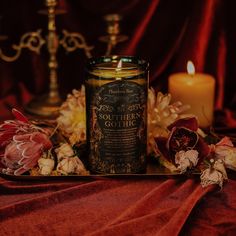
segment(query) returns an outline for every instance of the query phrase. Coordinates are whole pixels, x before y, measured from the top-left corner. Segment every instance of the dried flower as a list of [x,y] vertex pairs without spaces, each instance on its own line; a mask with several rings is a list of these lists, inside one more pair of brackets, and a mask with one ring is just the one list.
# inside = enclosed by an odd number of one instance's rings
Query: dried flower
[[226,167],[231,169],[236,170],[236,149],[233,145],[231,141],[228,137],[225,137],[219,141],[216,145],[211,145],[211,147],[215,154],[216,158],[223,160]]
[[84,175],[88,175],[89,173],[85,168],[83,164],[80,159],[76,156],[72,157],[70,157],[62,159],[58,164],[57,167],[57,171],[62,174],[64,175],[73,174]]
[[34,167],[37,163],[38,159],[40,158],[44,151],[49,149],[53,146],[47,135],[39,132],[32,132],[34,133],[15,135],[13,138],[12,143],[8,144],[6,148],[2,158],[2,162],[6,168],[5,167],[3,171],[9,174],[19,175],[29,170]]
[[153,88],[152,88],[148,90],[148,154],[152,153],[155,148],[155,142],[154,138],[161,137],[167,137],[169,133],[167,127],[174,122],[174,121],[188,115],[183,115],[183,111],[184,112],[189,109],[189,105],[184,105],[180,102],[176,102],[172,104],[170,104],[171,100],[171,94],[167,94],[163,95],[160,91],[156,94]]
[[39,170],[39,174],[44,175],[50,175],[52,173],[55,163],[55,161],[53,159],[49,158],[40,158],[38,161]]
[[15,120],[8,120],[4,121],[4,123],[0,125],[0,148],[4,149],[12,140],[15,134],[22,134],[31,133],[37,131],[47,134],[46,130],[43,129],[37,126],[32,124],[22,113],[15,109],[12,109],[12,113],[15,118]]
[[66,100],[62,105],[60,109],[60,114],[57,120],[59,128],[63,133],[66,137],[68,137],[71,144],[73,145],[78,142],[84,142],[86,139],[86,119],[85,98],[85,88],[86,87],[82,86],[80,91],[74,89],[71,94],[68,95]]
[[66,175],[70,174],[87,175],[88,173],[85,168],[79,157],[76,156],[73,150],[69,144],[67,143],[62,143],[59,148],[55,149],[55,151],[57,155],[58,163],[57,168],[56,168],[59,173]]
[[212,184],[217,184],[222,188],[224,179],[227,179],[227,175],[225,170],[223,162],[220,160],[216,160],[215,162],[212,158],[211,163],[213,163],[210,167],[202,171],[200,178],[201,179],[201,183],[202,187],[206,187]]
[[71,146],[67,143],[62,143],[59,147],[55,149],[55,153],[56,151],[58,161],[60,161],[64,158],[71,157],[73,157],[75,154]]
[[[179,119],[169,126],[167,127],[170,131],[168,138],[162,137],[154,138],[157,145],[156,147],[162,155],[167,161],[172,163],[176,166],[176,153],[181,152],[181,158],[182,156],[182,151],[186,152],[190,150],[196,150],[198,153],[198,162],[197,164],[201,163],[204,158],[209,155],[210,151],[209,147],[204,141],[202,137],[198,135],[197,131],[198,129],[198,125],[197,121],[195,117],[190,117],[186,118]],[[177,158],[177,161],[182,161],[182,158],[180,159]]]
[[175,162],[178,166],[178,170],[182,173],[186,172],[187,169],[190,169],[196,166],[198,162],[198,154],[199,154],[197,150],[189,150],[187,151],[180,151],[175,154]]
[[3,172],[8,174],[12,174],[19,175],[26,172],[32,168],[36,165],[38,160],[44,152],[52,147],[52,144],[46,131],[41,128],[31,124],[25,116],[17,110],[13,109],[12,112],[16,119],[17,120],[9,120],[4,122],[0,127],[0,146],[2,151],[0,154],[0,159],[2,164],[4,165]]

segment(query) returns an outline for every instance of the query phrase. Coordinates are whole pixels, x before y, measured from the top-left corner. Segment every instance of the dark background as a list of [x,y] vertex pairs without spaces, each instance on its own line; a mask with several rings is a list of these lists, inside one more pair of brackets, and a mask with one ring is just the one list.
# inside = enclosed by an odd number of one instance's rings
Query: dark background
[[[59,8],[67,10],[67,14],[56,16],[56,24],[59,35],[63,29],[82,33],[85,37],[88,44],[94,46],[92,53],[95,56],[103,55],[107,46],[98,40],[99,36],[106,34],[106,25],[102,16],[111,13],[123,14],[122,33],[129,36],[129,40],[119,45],[113,53],[135,55],[145,59],[150,63],[150,85],[166,93],[168,76],[172,73],[186,70],[186,64],[189,59],[194,62],[197,72],[209,73],[216,78],[215,109],[235,110],[236,106],[236,99],[235,95],[236,87],[236,2],[232,0],[149,0],[131,0],[127,1],[117,0],[60,0]],[[48,70],[47,65],[48,55],[45,44],[39,56],[25,48],[17,61],[9,63],[0,60],[0,104],[1,120],[9,116],[11,107],[21,109],[32,97],[46,92],[48,88]],[[42,27],[44,37],[47,32],[47,17],[36,12],[44,8],[44,0],[1,0],[0,5],[0,34],[9,36],[7,40],[1,42],[1,48],[6,55],[14,55],[11,44],[19,44],[20,36],[29,31],[35,31]],[[58,61],[59,65],[58,74],[61,93],[65,95],[74,88],[79,88],[83,81],[86,58],[83,49],[67,54],[61,46],[58,52]]]

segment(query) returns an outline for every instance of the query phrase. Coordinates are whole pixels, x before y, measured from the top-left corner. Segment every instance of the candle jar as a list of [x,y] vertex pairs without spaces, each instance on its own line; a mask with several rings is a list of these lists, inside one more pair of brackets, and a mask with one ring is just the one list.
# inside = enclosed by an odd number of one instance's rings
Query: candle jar
[[87,141],[89,153],[89,168],[91,172],[107,174],[121,174],[140,173],[145,171],[146,167],[147,126],[147,100],[148,78],[148,63],[135,57],[127,56],[111,56],[90,59],[87,64],[85,86],[86,84],[86,109]]

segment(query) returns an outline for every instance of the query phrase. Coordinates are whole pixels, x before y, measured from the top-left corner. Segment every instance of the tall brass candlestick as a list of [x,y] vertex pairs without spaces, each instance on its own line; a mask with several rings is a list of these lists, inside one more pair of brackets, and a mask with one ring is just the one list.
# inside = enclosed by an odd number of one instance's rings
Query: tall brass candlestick
[[55,20],[55,10],[56,4],[57,4],[55,0],[49,0],[45,3],[48,7],[48,34],[47,43],[48,51],[50,56],[48,64],[49,68],[50,89],[49,96],[48,100],[49,104],[57,104],[61,103],[61,99],[59,95],[58,89],[58,85],[57,70],[58,65],[56,56],[59,44],[59,42],[58,37],[56,33]]
[[83,49],[87,57],[91,57],[92,46],[87,45],[86,41],[83,35],[79,33],[75,32],[69,32],[64,29],[60,38],[56,32],[55,18],[57,14],[63,14],[66,12],[62,9],[56,9],[58,0],[46,0],[45,4],[48,9],[39,11],[39,13],[48,15],[48,33],[44,39],[41,33],[42,32],[41,28],[33,32],[28,32],[23,35],[22,36],[18,45],[11,45],[15,52],[14,56],[8,56],[3,53],[2,49],[0,49],[0,58],[5,61],[12,62],[18,59],[21,55],[22,49],[26,48],[40,55],[41,47],[46,44],[49,54],[49,60],[48,64],[49,72],[49,92],[45,95],[34,98],[30,103],[26,105],[25,109],[30,113],[37,115],[48,117],[57,115],[62,100],[59,94],[58,86],[57,67],[58,69],[57,56],[57,52],[60,45],[68,52],[72,52],[78,49]]
[[58,35],[56,33],[55,19],[57,0],[47,0],[46,2],[48,18],[48,35],[46,41],[49,54],[49,60],[48,64],[49,70],[49,93],[41,97],[37,98],[33,100],[26,106],[26,110],[31,113],[43,116],[51,116],[56,115],[59,107],[62,101],[62,100],[59,94],[58,87],[58,81],[57,72],[58,64],[56,56],[57,54],[59,43]]
[[[30,113],[46,117],[56,116],[62,100],[59,93],[58,86],[59,88],[57,73],[58,64],[57,59],[57,53],[59,46],[63,47],[65,51],[72,52],[78,49],[83,49],[86,56],[90,59],[93,46],[88,45],[83,35],[77,32],[69,32],[63,28],[62,32],[62,36],[59,36],[56,31],[55,19],[57,14],[63,14],[67,12],[62,9],[58,9],[57,6],[58,0],[45,0],[45,5],[47,9],[40,10],[39,13],[48,16],[48,28],[47,26],[48,33],[45,38],[42,35],[42,29],[41,29],[23,34],[18,45],[13,43],[12,47],[16,52],[11,56],[5,55],[0,47],[0,58],[7,62],[12,62],[17,60],[20,56],[24,48],[28,49],[38,54],[40,54],[42,46],[47,45],[49,56],[48,66],[49,70],[49,92],[42,96],[36,97],[26,105],[25,109]],[[104,16],[104,18],[107,23],[107,35],[100,37],[100,41],[107,43],[106,55],[110,55],[114,47],[120,42],[125,41],[128,37],[124,35],[120,35],[120,22],[122,17],[117,14],[112,14]],[[0,40],[4,40],[6,38],[0,35]]]

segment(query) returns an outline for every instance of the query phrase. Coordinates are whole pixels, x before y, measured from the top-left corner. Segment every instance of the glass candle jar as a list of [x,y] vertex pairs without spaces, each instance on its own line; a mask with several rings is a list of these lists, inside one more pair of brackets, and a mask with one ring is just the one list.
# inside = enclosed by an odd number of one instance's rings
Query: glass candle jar
[[89,156],[89,167],[91,172],[107,174],[121,174],[140,173],[145,171],[146,167],[147,127],[147,103],[148,81],[148,64],[144,61],[135,57],[127,56],[110,56],[90,59],[87,66],[87,72],[85,84],[86,86],[86,108],[87,116],[86,120],[87,130],[87,137]]

